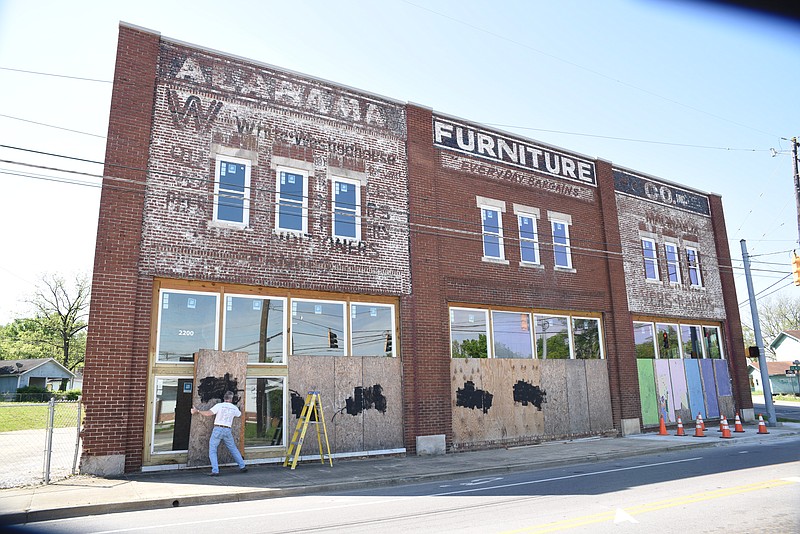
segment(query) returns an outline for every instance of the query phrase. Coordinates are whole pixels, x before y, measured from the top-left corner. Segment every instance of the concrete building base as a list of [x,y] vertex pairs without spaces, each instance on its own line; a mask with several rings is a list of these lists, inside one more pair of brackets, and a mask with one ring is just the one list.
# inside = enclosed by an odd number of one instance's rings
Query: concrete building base
[[629,419],[621,419],[621,432],[622,436],[632,435],[641,433],[641,429],[638,418],[633,418]]
[[118,455],[96,456],[83,456],[81,460],[80,469],[80,474],[87,474],[104,477],[113,476],[119,476],[124,474],[125,462],[125,455],[120,454]]
[[438,434],[440,435],[416,436],[416,450],[418,456],[431,455],[442,455],[446,454],[445,434]]

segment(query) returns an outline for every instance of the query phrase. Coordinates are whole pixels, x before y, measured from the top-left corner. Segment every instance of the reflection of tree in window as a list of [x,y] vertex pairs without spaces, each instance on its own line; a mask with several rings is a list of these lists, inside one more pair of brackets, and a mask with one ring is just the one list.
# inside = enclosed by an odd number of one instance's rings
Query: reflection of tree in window
[[719,338],[719,329],[715,327],[703,327],[706,346],[706,353],[708,358],[721,359],[722,355]]
[[696,326],[681,325],[681,335],[683,343],[683,353],[685,358],[699,359],[703,357],[702,348],[700,340],[700,328]]
[[533,352],[530,329],[530,317],[528,313],[508,312],[498,312],[492,311],[492,319],[494,358],[532,358]]
[[[291,338],[292,346],[291,350],[293,354],[302,355],[344,355],[346,343],[344,332],[344,305],[340,303],[334,303],[322,301],[300,301],[294,300],[292,304],[292,334]],[[338,348],[331,347],[331,333],[336,336]]]
[[537,354],[540,359],[570,359],[569,331],[568,322],[568,317],[544,316],[537,315],[535,318],[535,326],[537,349]]
[[655,352],[653,334],[653,325],[650,323],[634,323],[635,349],[636,358],[641,359],[655,359]]
[[680,359],[680,351],[678,335],[678,331],[676,325],[666,324],[657,324],[657,329],[659,353],[659,358],[664,359]]
[[283,361],[284,306],[283,300],[227,296],[226,301],[224,351],[245,351],[249,353],[248,362],[253,363],[278,363]]
[[601,355],[601,351],[599,327],[599,321],[592,319],[579,319],[573,319],[573,338],[575,346],[575,354],[577,359],[600,359]]
[[453,340],[452,345],[452,358],[488,358],[487,337],[485,334],[479,334],[478,339],[466,339],[461,342]]

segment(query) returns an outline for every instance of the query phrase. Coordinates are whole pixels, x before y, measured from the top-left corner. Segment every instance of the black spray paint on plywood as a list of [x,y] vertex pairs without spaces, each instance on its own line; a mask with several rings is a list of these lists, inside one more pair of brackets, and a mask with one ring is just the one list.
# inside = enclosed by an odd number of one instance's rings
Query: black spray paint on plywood
[[546,393],[540,387],[527,382],[523,380],[518,380],[513,387],[513,399],[515,403],[520,403],[524,406],[531,404],[541,411],[542,407],[542,404],[546,402]]
[[466,381],[463,388],[456,389],[456,405],[462,407],[473,409],[477,408],[481,409],[485,415],[491,407],[492,403],[493,395],[485,390],[477,389],[472,381]]
[[231,391],[235,394],[232,403],[237,406],[240,400],[237,380],[232,378],[229,373],[225,373],[224,377],[219,377],[209,376],[201,379],[198,388],[198,394],[202,403],[206,403],[214,399],[218,399],[222,400],[226,391]]

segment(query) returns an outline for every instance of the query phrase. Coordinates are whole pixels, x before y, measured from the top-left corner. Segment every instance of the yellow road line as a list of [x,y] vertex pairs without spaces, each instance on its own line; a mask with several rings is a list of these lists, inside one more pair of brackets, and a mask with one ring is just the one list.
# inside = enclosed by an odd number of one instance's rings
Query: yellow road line
[[[626,514],[633,516],[664,509],[746,493],[754,491],[778,487],[796,483],[795,481],[786,479],[775,479],[761,482],[686,495],[639,505],[623,509]],[[566,530],[582,526],[614,520],[617,514],[617,509],[523,528],[506,532],[506,534],[529,533],[545,533]]]

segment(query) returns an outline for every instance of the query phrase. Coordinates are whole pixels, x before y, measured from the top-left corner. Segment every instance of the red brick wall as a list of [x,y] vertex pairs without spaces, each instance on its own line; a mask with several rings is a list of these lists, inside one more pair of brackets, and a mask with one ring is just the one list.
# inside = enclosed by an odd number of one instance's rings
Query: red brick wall
[[98,457],[126,454],[128,468],[136,465],[136,454],[141,455],[145,399],[147,351],[136,350],[147,343],[149,328],[142,331],[138,317],[147,312],[142,307],[138,269],[144,187],[149,150],[159,35],[120,25],[117,59],[107,141],[105,175],[101,197],[92,289],[92,302],[89,322],[83,394],[87,411],[83,434],[83,455]]

